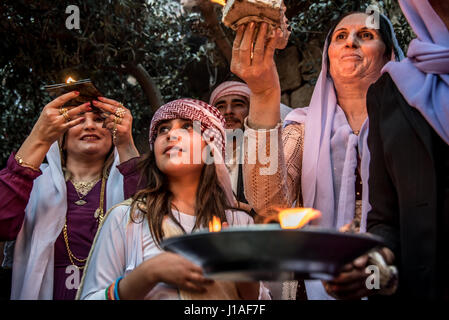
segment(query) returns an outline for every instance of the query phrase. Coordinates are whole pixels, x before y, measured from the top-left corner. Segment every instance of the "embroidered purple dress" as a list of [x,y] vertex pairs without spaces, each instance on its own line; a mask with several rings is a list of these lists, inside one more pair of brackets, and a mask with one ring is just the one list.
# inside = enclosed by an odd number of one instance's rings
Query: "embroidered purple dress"
[[[14,152],[8,160],[6,168],[0,171],[0,241],[15,240],[23,224],[25,213],[25,209],[28,203],[34,181],[41,173],[18,165],[14,158]],[[76,205],[75,201],[80,200],[71,181],[67,182],[67,230],[70,249],[78,259],[86,259],[88,255],[98,227],[98,222],[93,215],[99,206],[100,200],[101,179],[83,199],[88,202],[83,206]],[[73,273],[66,273],[67,266],[71,265],[64,239],[62,231],[55,243],[54,278],[53,300],[74,300],[77,289],[68,289],[73,282]],[[124,177],[124,193],[125,199],[130,197],[138,190],[139,174],[136,169],[137,157],[121,164],[117,168]],[[106,187],[104,203],[106,205],[107,188]],[[78,263],[74,261],[76,265],[84,265]],[[82,269],[79,276],[82,277]]]

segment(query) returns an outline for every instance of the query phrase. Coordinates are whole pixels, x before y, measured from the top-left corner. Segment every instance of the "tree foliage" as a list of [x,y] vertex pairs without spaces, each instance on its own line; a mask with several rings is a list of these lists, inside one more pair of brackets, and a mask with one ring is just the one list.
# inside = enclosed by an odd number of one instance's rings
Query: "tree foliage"
[[[185,96],[206,99],[212,87],[230,76],[229,61],[219,48],[201,10],[184,12],[178,0],[78,0],[62,1],[40,0],[5,0],[0,3],[0,79],[2,87],[0,94],[0,166],[4,167],[10,152],[17,149],[31,130],[43,107],[50,99],[43,89],[43,85],[63,82],[69,74],[77,79],[91,78],[104,95],[120,101],[133,112],[134,120],[134,134],[139,149],[144,150],[147,145],[147,132],[152,113],[157,107],[158,101],[166,101]],[[365,8],[369,1],[335,0],[285,0],[293,32],[289,44],[296,45],[301,52],[306,52],[311,45],[321,48],[330,25],[343,13]],[[411,41],[412,34],[396,2],[392,0],[375,1],[383,11],[391,16],[401,44],[404,48]],[[68,5],[77,5],[80,10],[80,29],[67,30],[65,23],[69,14],[65,13]],[[232,44],[234,34],[230,29],[220,26],[228,41]],[[215,6],[217,21],[221,19],[220,6]],[[315,54],[318,62],[321,58],[321,54]]]
[[[148,81],[153,81],[160,90],[162,99],[166,101],[184,95],[188,95],[184,70],[189,64],[201,59],[198,45],[189,40],[191,19],[196,14],[182,14],[180,4],[169,0],[154,0],[112,1],[104,0],[62,1],[40,0],[36,1],[16,0],[14,1],[2,1],[0,5],[0,47],[0,79],[2,86],[0,97],[1,116],[0,121],[0,165],[4,166],[7,158],[12,150],[17,149],[30,132],[44,105],[50,101],[48,94],[42,89],[44,85],[64,82],[69,74],[76,79],[91,78],[104,95],[122,102],[127,108],[131,109],[135,120],[134,127],[135,135],[141,142],[140,147],[144,149],[149,123],[153,110],[159,106],[151,106],[146,92],[142,89]],[[66,20],[69,16],[66,12],[67,5],[77,5],[80,10],[80,29],[66,29]]]
[[[343,14],[355,11],[365,12],[366,8],[370,5],[376,6],[380,11],[391,19],[397,35],[399,43],[404,51],[414,36],[409,26],[407,21],[403,15],[396,0],[382,0],[378,1],[360,0],[283,0],[287,7],[286,15],[289,19],[292,32],[288,45],[296,45],[301,52],[307,51],[310,45],[323,47],[325,38],[332,24]],[[209,37],[209,45],[204,48],[210,58],[212,65],[217,66],[229,65],[217,51],[217,47],[213,45],[213,39],[205,28],[201,28],[201,22],[196,31]],[[224,29],[228,39],[232,43],[234,35],[229,29]],[[218,8],[217,14],[221,20],[221,12]],[[316,59],[321,60],[321,54]]]
[[343,14],[355,11],[365,12],[368,6],[372,5],[379,8],[380,12],[390,18],[397,34],[400,45],[405,49],[412,38],[413,35],[406,20],[401,11],[397,1],[387,0],[375,1],[371,1],[321,0],[312,1],[306,0],[286,0],[287,5],[290,3],[295,3],[295,7],[298,11],[291,19],[292,32],[291,41],[300,47],[304,48],[311,40],[318,39],[323,44],[328,31],[333,23]]

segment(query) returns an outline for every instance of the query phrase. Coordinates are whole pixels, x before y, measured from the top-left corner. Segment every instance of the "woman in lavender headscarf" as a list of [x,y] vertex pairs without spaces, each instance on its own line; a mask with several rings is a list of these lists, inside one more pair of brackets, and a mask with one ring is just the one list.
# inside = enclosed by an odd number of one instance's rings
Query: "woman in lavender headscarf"
[[[259,163],[253,164],[246,154],[244,163],[245,193],[248,201],[258,214],[267,216],[273,213],[273,208],[297,206],[313,207],[320,210],[323,216],[320,225],[329,228],[346,228],[365,231],[366,213],[369,209],[367,188],[369,155],[366,141],[368,130],[366,106],[366,94],[369,86],[380,77],[383,65],[401,55],[391,24],[384,16],[380,16],[379,27],[375,29],[369,16],[364,13],[352,13],[341,18],[330,32],[324,49],[322,69],[309,107],[295,110],[288,115],[282,128],[279,115],[280,91],[277,72],[272,58],[276,37],[265,47],[263,25],[256,42],[252,60],[250,47],[254,25],[239,30],[235,41],[232,68],[233,72],[246,81],[252,91],[250,111],[246,123],[245,133],[249,142],[257,140],[257,147],[270,155],[271,164],[275,162],[274,171]],[[306,282],[308,299],[329,299],[320,281]],[[264,144],[265,131],[275,138]],[[258,154],[259,150],[249,150],[253,154]]]
[[[410,45],[407,58],[400,63],[390,63],[383,69],[384,75],[370,89],[367,96],[367,104],[370,122],[368,142],[371,155],[369,189],[371,209],[368,215],[367,230],[384,238],[388,246],[394,253],[399,272],[398,296],[416,299],[449,299],[449,277],[447,272],[449,265],[449,106],[449,2],[445,0],[400,0],[401,7],[417,37]],[[357,272],[342,274],[332,284],[336,293],[352,291],[354,297],[377,292],[367,290],[363,275],[364,269]],[[362,257],[358,260],[363,264],[366,258]]]

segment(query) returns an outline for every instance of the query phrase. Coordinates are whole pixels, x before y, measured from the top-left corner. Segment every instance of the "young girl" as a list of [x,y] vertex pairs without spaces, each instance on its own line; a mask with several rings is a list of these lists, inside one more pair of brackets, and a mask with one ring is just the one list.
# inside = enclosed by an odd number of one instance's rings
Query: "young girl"
[[[201,268],[179,255],[162,251],[159,246],[160,242],[167,237],[191,232],[195,229],[207,227],[213,216],[230,225],[247,225],[253,223],[252,218],[244,212],[231,209],[235,202],[232,194],[229,176],[223,163],[225,147],[224,119],[217,110],[204,102],[190,99],[181,99],[169,103],[161,107],[154,115],[150,129],[150,152],[141,164],[147,182],[147,188],[138,192],[134,198],[112,209],[97,236],[88,261],[88,265],[78,293],[79,299],[256,299],[268,296],[265,288],[256,283],[237,283],[213,281],[205,278]],[[209,165],[210,155],[214,161]]]

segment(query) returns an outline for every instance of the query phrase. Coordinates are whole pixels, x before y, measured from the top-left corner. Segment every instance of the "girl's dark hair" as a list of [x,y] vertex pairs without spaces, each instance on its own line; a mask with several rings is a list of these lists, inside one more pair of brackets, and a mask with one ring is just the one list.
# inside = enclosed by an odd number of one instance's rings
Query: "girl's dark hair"
[[[143,156],[137,167],[140,172],[143,179],[147,181],[147,187],[135,194],[130,208],[135,208],[135,206],[146,215],[152,236],[158,246],[164,237],[162,226],[163,221],[165,217],[169,218],[181,228],[185,232],[181,225],[173,215],[172,210],[173,195],[169,188],[167,176],[157,168],[154,151],[150,151]],[[207,227],[213,216],[217,217],[223,222],[227,222],[225,211],[229,209],[234,210],[245,211],[244,209],[233,207],[228,201],[223,190],[220,185],[218,179],[215,169],[215,164],[205,164],[202,171],[196,197],[196,203],[195,212],[196,220],[194,230],[203,227]],[[131,219],[137,223],[132,214]],[[132,210],[132,212],[137,212],[137,210]]]
[[[398,57],[398,53],[394,45],[391,27],[389,23],[383,15],[379,15],[380,19],[380,24],[379,33],[382,40],[386,47],[384,57],[390,60],[392,51],[396,55],[394,56]],[[355,12],[350,12],[343,15],[334,23],[330,30],[326,39],[329,48],[329,46],[332,40],[332,37],[337,26],[343,19],[353,14],[364,13],[366,12],[361,12],[353,11]],[[328,54],[327,56],[327,66],[329,70],[330,66],[330,62]]]

